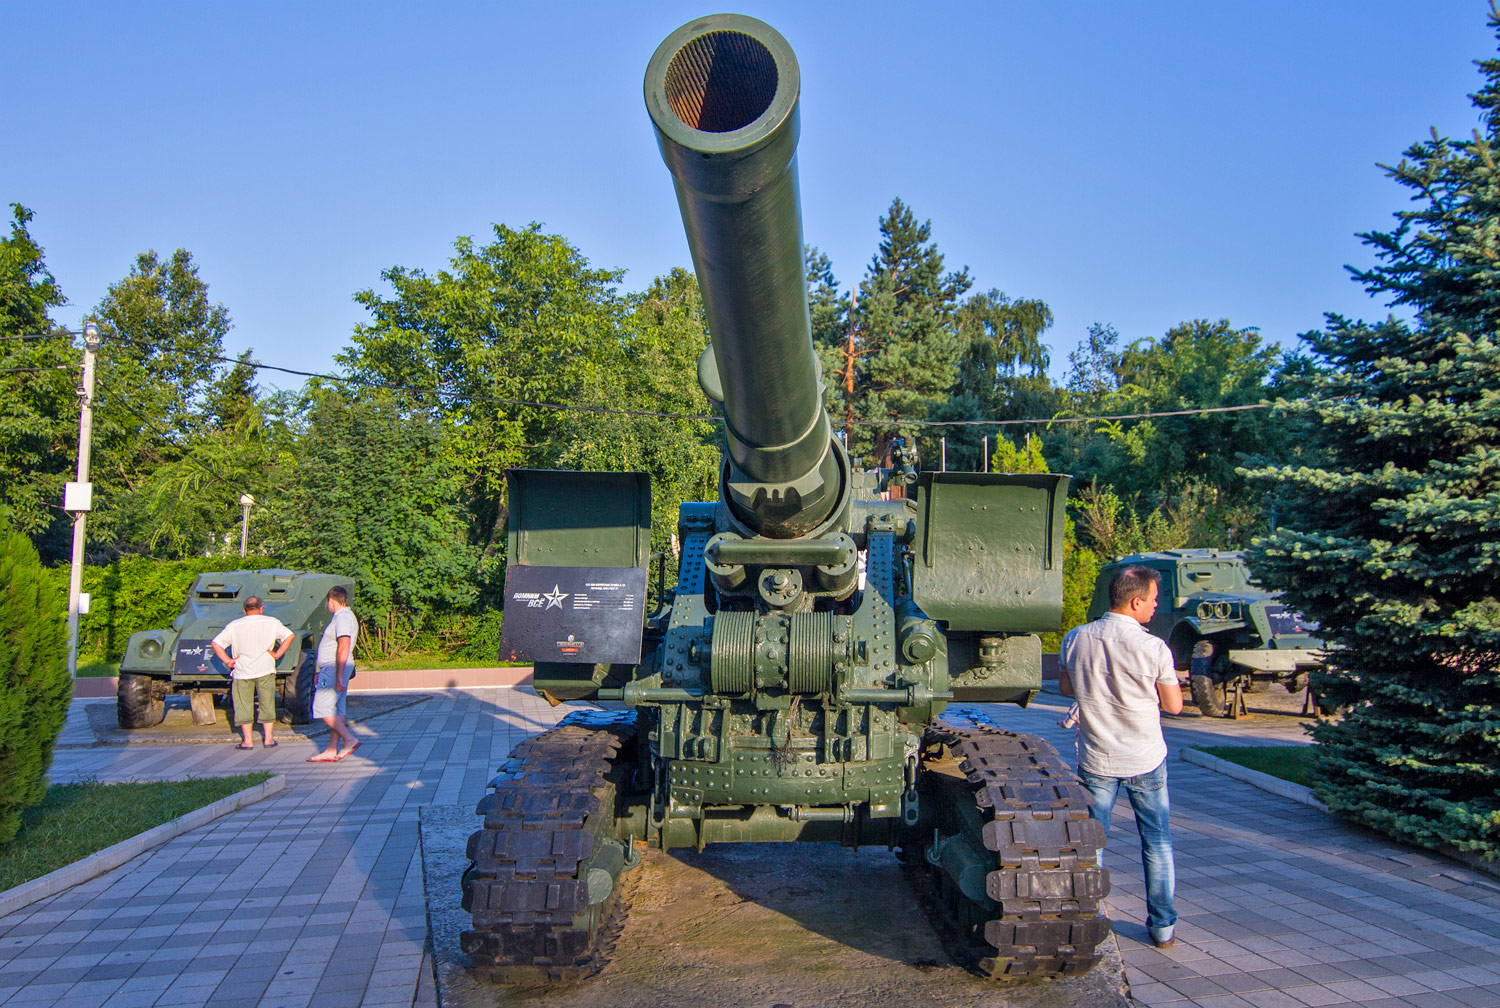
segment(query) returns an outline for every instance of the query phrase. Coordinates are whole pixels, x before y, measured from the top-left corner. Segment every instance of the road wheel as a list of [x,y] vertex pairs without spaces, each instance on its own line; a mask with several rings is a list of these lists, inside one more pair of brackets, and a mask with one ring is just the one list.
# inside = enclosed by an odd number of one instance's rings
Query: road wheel
[[1207,640],[1199,640],[1193,647],[1190,668],[1190,684],[1192,699],[1205,717],[1225,717],[1229,711],[1220,685],[1213,674],[1214,644]]
[[296,670],[281,679],[281,709],[278,720],[295,725],[312,723],[312,708],[315,686],[316,664],[315,653],[308,649],[303,655]]
[[154,681],[151,676],[132,673],[121,673],[118,678],[117,693],[117,723],[123,729],[138,729],[152,727],[162,722],[165,714],[164,698],[158,694]]
[[1288,692],[1293,695],[1300,694],[1308,688],[1310,675],[1307,671],[1298,671],[1292,677],[1285,681],[1285,685]]

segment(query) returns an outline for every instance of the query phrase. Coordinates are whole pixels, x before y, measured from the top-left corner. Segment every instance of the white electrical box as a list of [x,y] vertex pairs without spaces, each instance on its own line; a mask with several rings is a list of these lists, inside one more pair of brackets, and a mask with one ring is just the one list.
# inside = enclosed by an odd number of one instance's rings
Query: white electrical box
[[91,511],[92,495],[92,483],[68,482],[65,486],[63,509],[67,512],[77,514]]
[[91,597],[90,593],[84,592],[80,592],[78,602],[78,614],[85,615],[90,612],[91,604]]

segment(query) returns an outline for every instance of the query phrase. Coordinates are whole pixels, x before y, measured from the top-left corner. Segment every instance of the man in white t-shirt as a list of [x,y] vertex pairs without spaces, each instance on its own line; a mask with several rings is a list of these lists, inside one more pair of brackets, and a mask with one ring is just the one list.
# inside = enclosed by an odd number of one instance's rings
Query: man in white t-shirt
[[1182,693],[1168,646],[1144,629],[1157,607],[1158,577],[1149,567],[1131,565],[1116,573],[1108,586],[1110,609],[1101,619],[1075,628],[1064,637],[1059,656],[1059,690],[1064,696],[1076,696],[1079,722],[1080,777],[1094,799],[1089,814],[1108,830],[1116,795],[1122,787],[1130,798],[1140,836],[1147,891],[1147,930],[1158,949],[1172,947],[1177,914],[1173,905],[1175,885],[1166,766],[1167,748],[1161,729],[1159,711],[1175,714],[1182,710]]
[[353,660],[358,631],[357,620],[348,605],[348,594],[345,588],[336,585],[329,590],[326,605],[332,617],[320,640],[316,655],[317,668],[313,708],[313,715],[323,720],[331,728],[327,748],[306,760],[310,762],[328,762],[342,760],[359,747],[359,742],[345,722],[346,699],[349,679],[353,674]]
[[294,638],[293,632],[277,619],[264,614],[262,599],[253,595],[246,598],[242,604],[245,615],[229,623],[210,643],[214,653],[230,669],[233,715],[243,738],[237,748],[245,750],[253,749],[252,734],[257,699],[265,748],[278,746],[273,736],[275,713],[275,664],[285,653]]

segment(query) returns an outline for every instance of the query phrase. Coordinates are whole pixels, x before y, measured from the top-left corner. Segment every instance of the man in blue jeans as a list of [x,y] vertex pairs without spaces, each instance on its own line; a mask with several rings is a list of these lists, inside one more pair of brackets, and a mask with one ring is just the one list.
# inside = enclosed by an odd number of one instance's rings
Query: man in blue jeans
[[1175,881],[1170,829],[1165,746],[1158,710],[1177,715],[1183,707],[1181,690],[1168,645],[1144,629],[1156,608],[1159,589],[1155,572],[1144,566],[1129,566],[1116,573],[1108,586],[1110,610],[1098,620],[1075,628],[1064,637],[1059,656],[1059,689],[1063,695],[1076,697],[1079,709],[1080,777],[1094,799],[1089,813],[1108,831],[1116,795],[1122,787],[1130,799],[1140,835],[1147,894],[1147,929],[1156,948],[1172,948],[1177,915],[1173,904]]

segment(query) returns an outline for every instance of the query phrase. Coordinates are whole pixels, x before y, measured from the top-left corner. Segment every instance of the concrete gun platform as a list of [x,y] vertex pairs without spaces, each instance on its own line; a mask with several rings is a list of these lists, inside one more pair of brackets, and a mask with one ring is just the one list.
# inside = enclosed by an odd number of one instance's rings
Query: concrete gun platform
[[468,976],[457,935],[471,925],[468,914],[433,895],[457,893],[465,862],[463,847],[476,822],[469,807],[422,809],[422,843],[440,1008],[589,1008],[663,1004],[724,1008],[743,1006],[890,1006],[894,1008],[960,1008],[979,1004],[1027,1008],[1128,1008],[1121,959],[1112,937],[1105,940],[1103,961],[1083,977],[1004,987],[953,964],[905,879],[895,855],[882,848],[847,849],[827,844],[722,844],[703,850],[644,851],[643,865],[622,880],[629,913],[601,972],[579,984],[557,988],[481,985]]

